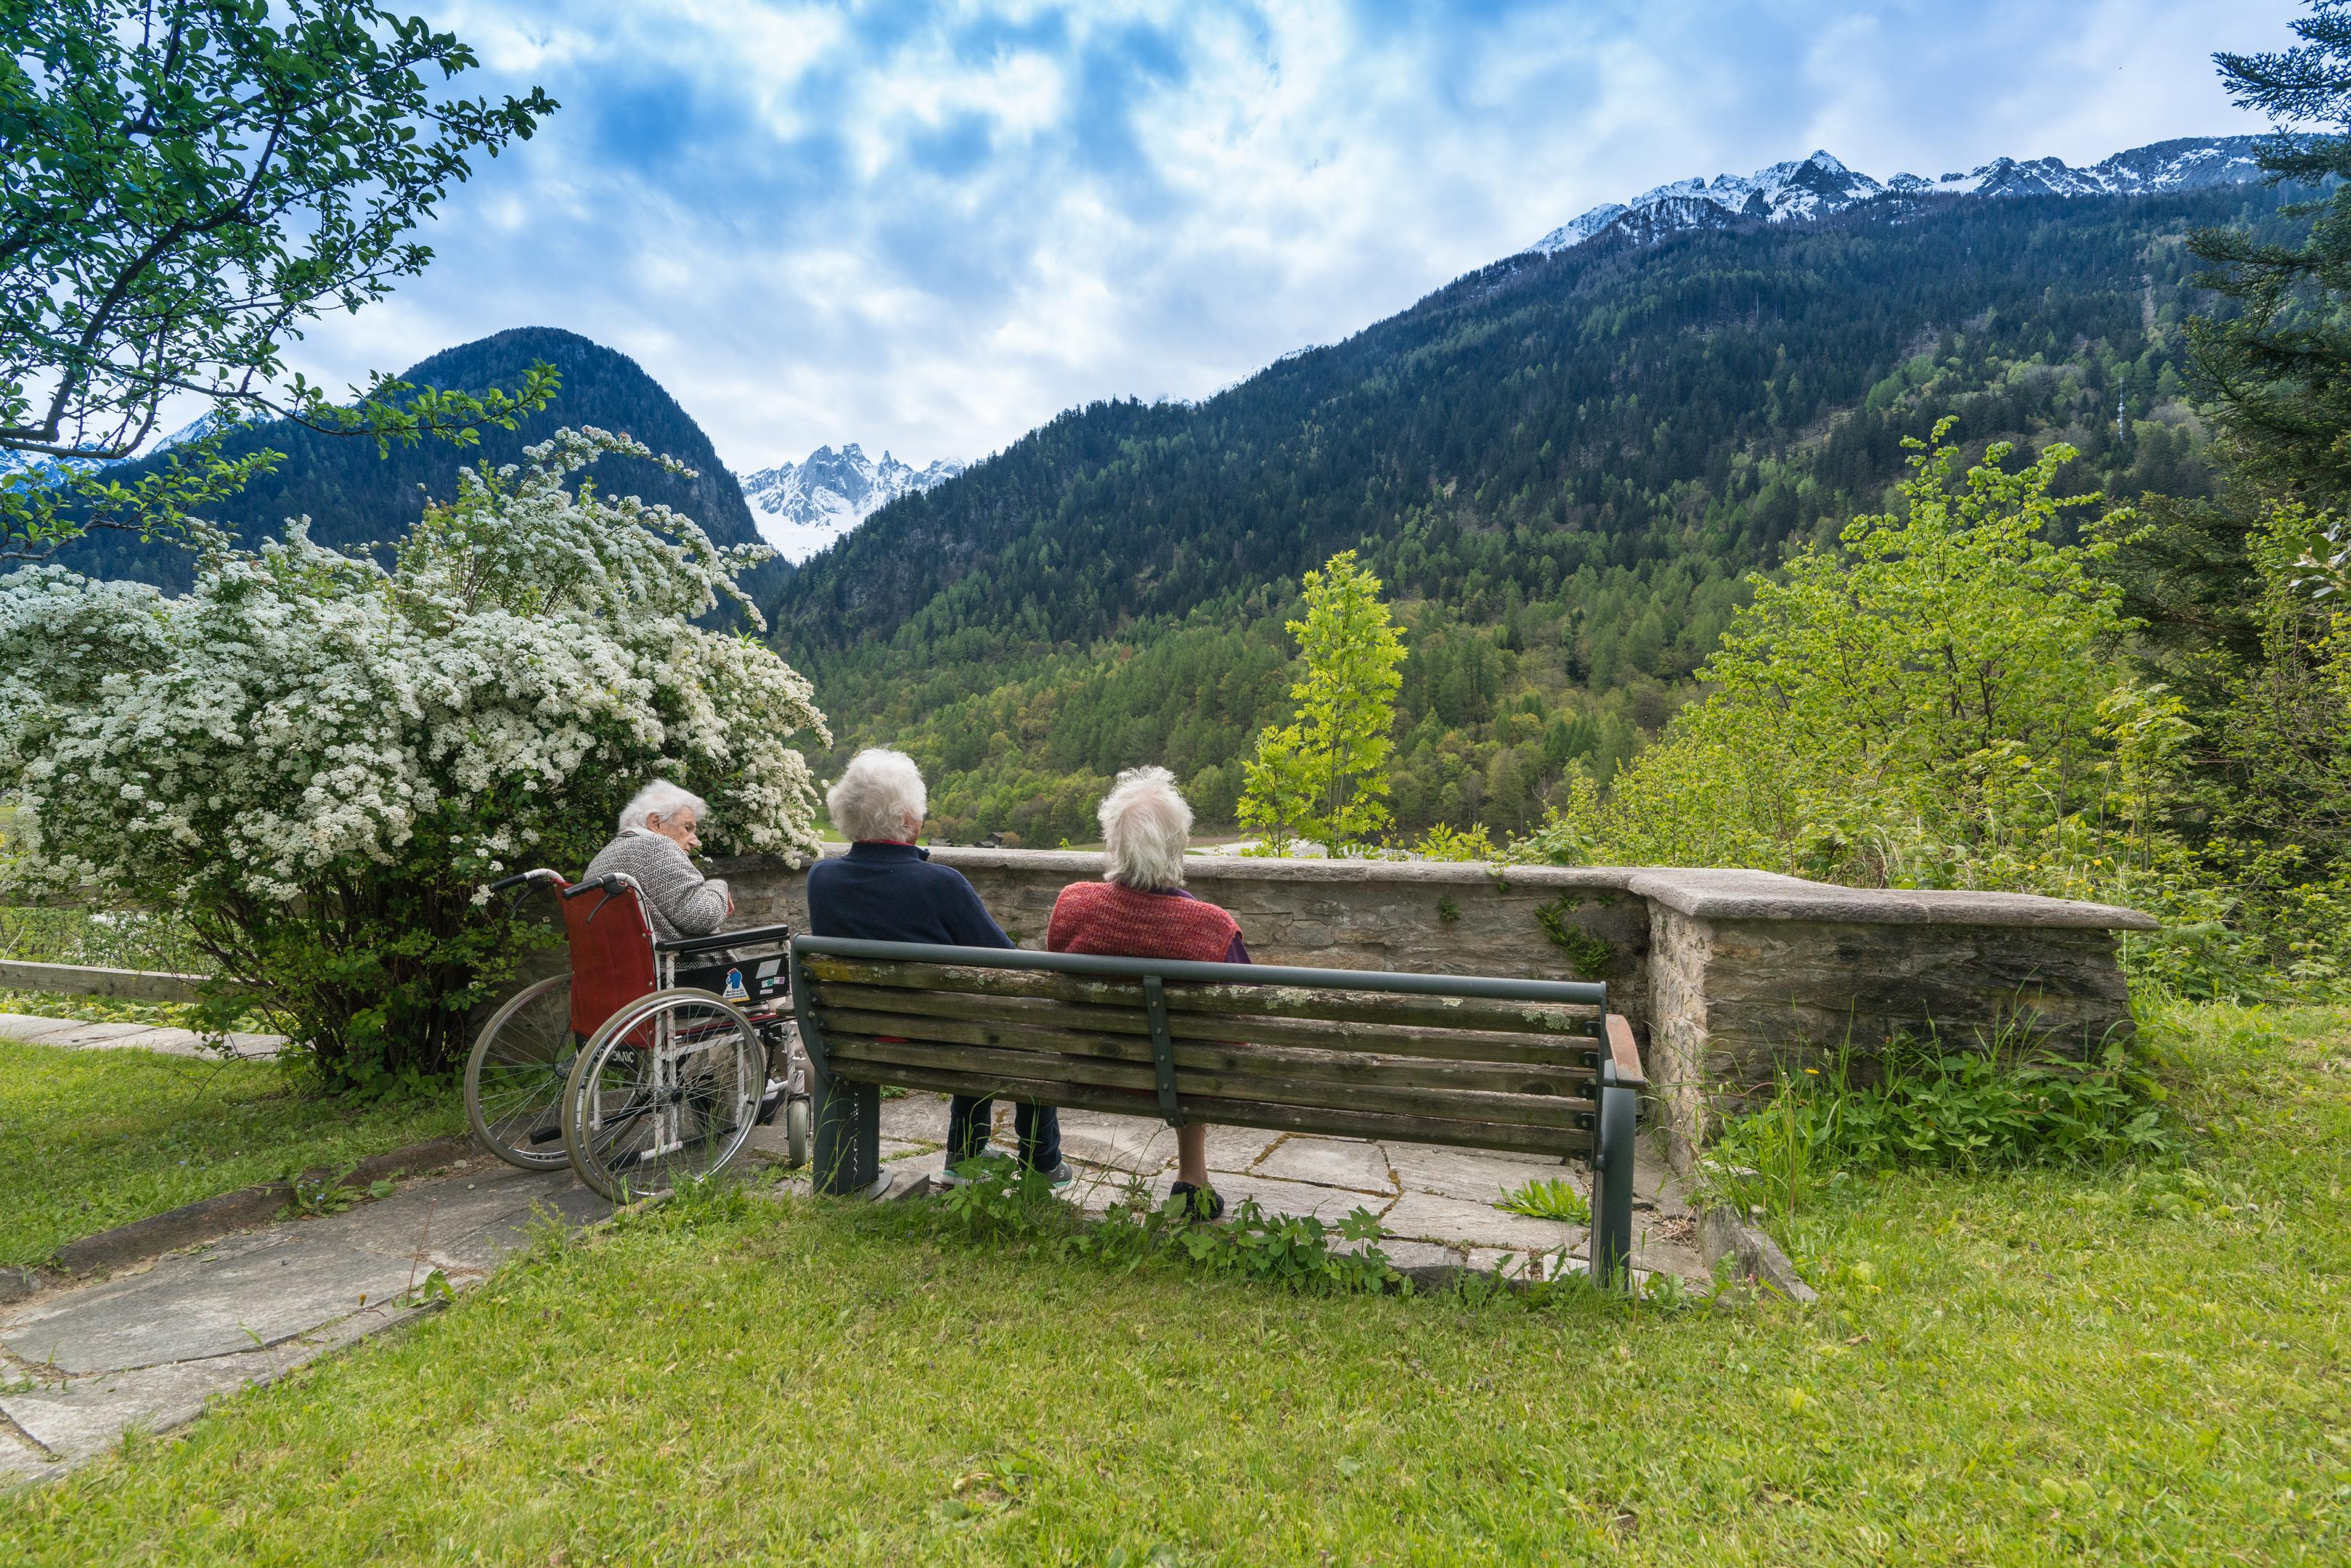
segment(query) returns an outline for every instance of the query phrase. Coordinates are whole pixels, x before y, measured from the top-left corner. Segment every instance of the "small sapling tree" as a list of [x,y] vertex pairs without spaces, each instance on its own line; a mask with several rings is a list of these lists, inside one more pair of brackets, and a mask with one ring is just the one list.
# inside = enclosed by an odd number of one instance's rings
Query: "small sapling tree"
[[1387,608],[1379,597],[1383,583],[1358,564],[1355,552],[1348,549],[1303,577],[1306,618],[1286,622],[1286,629],[1300,640],[1301,673],[1290,690],[1298,710],[1294,723],[1262,731],[1238,810],[1243,828],[1265,833],[1269,853],[1281,853],[1295,836],[1319,840],[1335,855],[1364,845],[1389,823],[1387,768],[1405,646]]

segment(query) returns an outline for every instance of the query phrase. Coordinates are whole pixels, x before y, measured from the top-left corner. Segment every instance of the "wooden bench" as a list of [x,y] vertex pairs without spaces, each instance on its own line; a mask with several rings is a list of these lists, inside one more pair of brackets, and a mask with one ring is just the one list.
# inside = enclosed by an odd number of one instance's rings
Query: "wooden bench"
[[1186,1122],[1414,1142],[1586,1159],[1594,1174],[1591,1261],[1595,1279],[1629,1281],[1636,1092],[1646,1082],[1626,1020],[1609,1012],[1605,985],[1123,958],[801,936],[791,940],[792,1001],[815,1075],[815,1170],[820,1191],[879,1190],[879,1087],[884,1083]]

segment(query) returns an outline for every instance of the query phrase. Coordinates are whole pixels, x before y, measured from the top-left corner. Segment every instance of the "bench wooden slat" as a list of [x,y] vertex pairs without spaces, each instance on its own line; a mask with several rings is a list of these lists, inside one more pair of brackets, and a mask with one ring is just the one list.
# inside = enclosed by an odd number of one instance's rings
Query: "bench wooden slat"
[[[1405,1023],[1353,1023],[1221,1014],[1185,1015],[1170,1008],[1170,1032],[1176,1040],[1227,1040],[1488,1063],[1521,1063],[1568,1070],[1588,1080],[1595,1074],[1596,1042],[1578,1036],[1567,1040]],[[1149,1036],[1149,1018],[1139,1009],[1042,998],[832,982],[819,987],[817,1000],[822,1008],[878,1011]]]
[[[1202,1123],[1400,1141],[1556,1156],[1583,1154],[1591,1149],[1591,1135],[1586,1130],[1465,1121],[1184,1094],[1178,1100],[1186,1117]],[[1005,1078],[989,1080],[997,1094],[1081,1109],[1159,1119],[1156,1093],[1091,1085]],[[913,1088],[953,1093],[971,1091],[969,1073],[894,1063],[872,1079]]]
[[[1593,1073],[1501,1063],[1433,1061],[1374,1053],[1269,1046],[1257,1042],[1179,1040],[1173,1051],[1177,1068],[1237,1074],[1566,1097],[1590,1102]],[[826,1006],[824,1014],[826,1031],[847,1030],[872,1036],[934,1040],[1016,1051],[1077,1052],[1100,1059],[1150,1064],[1155,1056],[1148,1036],[1060,1029],[1026,1022],[1009,1023]]]
[[[1596,1009],[1566,1005],[1360,992],[1312,991],[1286,987],[1204,986],[1168,982],[1165,990],[1170,1014],[1186,1012],[1306,1019],[1349,1022],[1416,1024],[1445,1030],[1478,1030],[1592,1040],[1597,1031]],[[1051,973],[940,965],[885,964],[810,954],[802,957],[803,969],[820,981],[1014,997],[1041,997],[1055,1000],[1141,1009],[1140,981],[1098,981]]]
[[[1580,1126],[1594,1111],[1593,1101],[1564,1096],[1393,1086],[1326,1078],[1304,1080],[1251,1071],[1223,1071],[1186,1067],[1178,1061],[1178,1093],[1186,1097],[1230,1098],[1405,1115],[1425,1114],[1439,1119],[1570,1128]],[[1082,1082],[1109,1087],[1155,1088],[1156,1073],[1149,1063],[1064,1053],[1063,1041],[1040,1041],[1054,1049],[1021,1051],[922,1035],[891,1040],[859,1030],[846,1019],[828,1019],[825,1035],[828,1054],[839,1063],[863,1061],[902,1065],[931,1064],[987,1080],[998,1074],[1032,1083]],[[1107,1043],[1125,1044],[1110,1037],[1094,1037]]]

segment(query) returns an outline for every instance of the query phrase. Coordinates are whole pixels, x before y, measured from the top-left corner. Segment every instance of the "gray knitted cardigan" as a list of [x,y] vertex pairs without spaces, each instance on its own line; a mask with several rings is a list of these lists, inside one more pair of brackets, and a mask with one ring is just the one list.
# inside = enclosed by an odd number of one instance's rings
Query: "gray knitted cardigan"
[[641,888],[656,938],[666,940],[718,931],[729,909],[729,893],[725,882],[706,878],[694,867],[685,852],[670,839],[641,828],[628,828],[609,842],[590,862],[582,880],[590,883],[612,872],[630,874]]

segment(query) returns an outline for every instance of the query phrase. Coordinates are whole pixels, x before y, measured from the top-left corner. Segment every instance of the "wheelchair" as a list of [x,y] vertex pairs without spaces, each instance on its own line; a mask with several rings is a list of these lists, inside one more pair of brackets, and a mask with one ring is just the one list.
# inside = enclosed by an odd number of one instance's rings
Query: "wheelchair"
[[789,926],[772,925],[665,941],[655,938],[639,887],[622,873],[576,884],[544,867],[493,883],[491,892],[541,883],[557,893],[569,949],[569,971],[538,981],[507,1001],[483,1027],[465,1065],[465,1099],[470,1128],[481,1145],[512,1166],[542,1171],[570,1165],[589,1187],[618,1204],[650,1197],[722,1170],[737,1155],[755,1126],[784,1119],[787,1162],[805,1165],[811,1133],[810,1076],[789,1009]]

